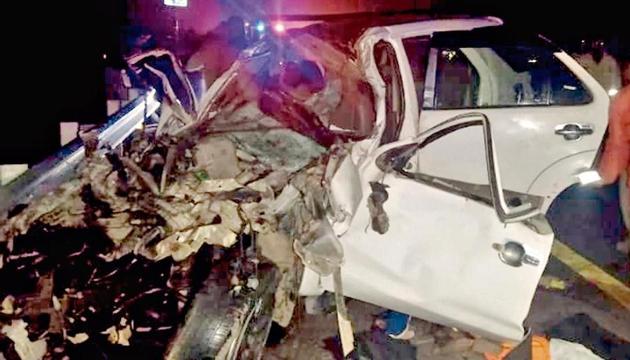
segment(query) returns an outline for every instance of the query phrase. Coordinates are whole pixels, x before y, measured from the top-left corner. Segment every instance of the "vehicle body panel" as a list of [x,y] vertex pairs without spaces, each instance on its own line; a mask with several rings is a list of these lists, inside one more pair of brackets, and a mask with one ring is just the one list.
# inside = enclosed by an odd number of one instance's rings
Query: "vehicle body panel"
[[[388,199],[383,206],[389,220],[389,230],[381,235],[370,227],[373,220],[368,210],[369,197],[364,195],[348,231],[339,236],[346,256],[341,271],[344,284],[344,295],[410,314],[421,318],[500,339],[519,340],[523,334],[522,324],[527,314],[538,282],[550,253],[553,234],[540,234],[520,222],[503,224],[492,206],[457,195],[393,172],[384,173],[376,167],[376,160],[380,154],[438,135],[446,138],[454,135],[462,129],[443,135],[438,134],[445,124],[414,138],[386,145],[370,156],[361,172],[362,194],[370,194],[370,181],[377,181],[387,186]],[[537,265],[510,266],[501,261],[495,245],[515,241],[522,244],[528,254],[540,261]],[[307,269],[304,276],[300,293],[304,295],[315,295],[325,290],[334,291],[331,277],[321,278]],[[496,180],[500,182],[501,176],[497,173]]]

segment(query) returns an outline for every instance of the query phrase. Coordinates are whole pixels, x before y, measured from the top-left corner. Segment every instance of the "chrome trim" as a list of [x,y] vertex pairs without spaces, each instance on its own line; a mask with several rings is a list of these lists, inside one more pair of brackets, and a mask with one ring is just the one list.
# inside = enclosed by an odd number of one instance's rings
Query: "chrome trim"
[[459,181],[418,173],[410,173],[404,169],[405,162],[394,159],[398,153],[398,148],[391,149],[377,158],[377,166],[385,172],[390,167],[405,176],[439,189],[475,200],[484,202],[494,207],[500,221],[504,223],[518,222],[540,215],[539,203],[543,203],[537,197],[527,194],[528,201],[516,207],[510,207],[505,200],[505,192],[502,186],[500,173],[489,119],[483,113],[472,112],[458,115],[439,124],[422,133],[418,138],[418,143],[405,145],[399,148],[404,148],[406,155],[410,157],[413,153],[441,137],[458,130],[473,126],[482,126],[484,134],[487,169],[489,177],[489,185],[491,197],[491,203],[478,195],[483,186],[478,186]]

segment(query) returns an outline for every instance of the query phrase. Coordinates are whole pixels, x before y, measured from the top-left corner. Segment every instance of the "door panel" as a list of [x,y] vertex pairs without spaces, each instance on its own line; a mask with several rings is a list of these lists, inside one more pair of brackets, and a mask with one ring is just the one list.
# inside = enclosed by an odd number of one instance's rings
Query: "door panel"
[[[499,188],[500,174],[490,164],[494,163],[494,149],[489,124],[481,114],[472,114],[473,121],[464,117],[452,120],[413,140],[408,140],[389,145],[379,151],[373,166],[385,171],[381,176],[362,177],[363,198],[347,233],[340,238],[345,256],[342,272],[345,295],[429,320],[500,339],[519,339],[523,334],[522,323],[526,316],[538,282],[549,256],[553,235],[542,235],[525,226],[522,222],[504,223],[500,221],[496,210],[497,198],[489,188]],[[430,174],[408,170],[415,161],[415,156],[449,138],[468,132],[467,136],[480,138],[481,149],[469,152],[480,157],[487,175],[477,183],[460,183],[444,178],[431,178]],[[376,180],[387,186],[388,197],[383,206],[389,220],[389,230],[382,235],[372,229],[368,204],[370,191],[369,181]],[[499,258],[499,247],[511,242],[520,244],[529,258],[529,263],[509,265],[505,257]],[[329,292],[333,289],[331,279],[324,279],[323,285]],[[361,175],[377,173],[372,168]]]
[[[365,202],[359,205],[359,211],[348,234],[341,239],[345,255],[342,271],[345,295],[409,314],[417,317],[499,338],[518,339],[523,335],[522,323],[527,314],[538,282],[546,263],[552,241],[552,236],[541,237],[520,223],[505,225],[499,222],[493,209],[477,202],[453,195],[396,175],[387,174],[382,182],[388,186],[389,199],[383,206],[390,219],[390,231],[382,236],[369,228],[370,221]],[[540,260],[539,266],[510,267],[502,262],[492,244],[504,242],[514,240],[523,244],[528,253]]]

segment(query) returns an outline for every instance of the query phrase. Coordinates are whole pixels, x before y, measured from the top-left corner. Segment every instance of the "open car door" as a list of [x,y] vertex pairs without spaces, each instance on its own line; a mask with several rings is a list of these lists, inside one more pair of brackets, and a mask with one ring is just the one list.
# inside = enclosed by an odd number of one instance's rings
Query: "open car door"
[[[449,120],[411,140],[406,140],[381,147],[361,174],[363,196],[349,229],[340,239],[344,249],[345,261],[341,269],[345,295],[421,318],[498,339],[520,340],[524,333],[523,322],[528,313],[535,290],[550,253],[553,235],[538,208],[542,200],[536,197],[503,189],[489,121],[483,114],[471,113]],[[452,136],[475,137],[477,148],[470,148],[468,156],[481,156],[487,167],[479,169],[488,181],[484,183],[467,183],[417,171],[419,152]],[[383,217],[372,219],[367,203],[376,199],[369,194],[375,183],[384,185],[387,195],[379,194],[389,225],[383,228]],[[333,291],[331,278],[324,278],[320,284],[326,290]],[[307,272],[305,280],[316,275]]]

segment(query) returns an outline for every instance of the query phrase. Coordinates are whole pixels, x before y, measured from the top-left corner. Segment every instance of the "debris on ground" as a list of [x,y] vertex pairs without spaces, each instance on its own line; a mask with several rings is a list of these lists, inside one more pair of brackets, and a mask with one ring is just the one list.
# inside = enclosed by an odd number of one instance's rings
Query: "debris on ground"
[[110,327],[103,332],[104,334],[108,335],[108,341],[114,344],[118,344],[124,346],[130,346],[129,339],[132,335],[131,326],[127,325],[121,328],[114,326]]
[[22,320],[12,320],[10,325],[4,325],[1,329],[1,333],[5,335],[13,342],[15,351],[22,360],[42,360],[46,352],[46,341],[42,339],[31,341],[28,336],[28,332],[26,329],[28,324]]
[[528,346],[527,352],[532,360],[601,360],[602,358],[598,356],[581,344],[558,339],[549,339],[543,336],[534,335],[526,338],[522,344],[515,346],[508,344],[502,344],[502,350],[498,353],[485,353],[486,360],[501,360],[516,356],[514,354],[520,346]]
[[66,338],[73,344],[80,344],[88,340],[89,338],[89,336],[85,333],[79,333],[74,336],[67,335]]
[[566,281],[563,280],[557,277],[548,275],[543,275],[539,281],[539,285],[549,290],[557,290],[561,291],[566,289],[567,287]]
[[[347,304],[348,312],[355,329],[356,350],[349,359],[390,359],[431,360],[486,360],[484,354],[502,351],[501,343],[485,338],[472,335],[458,330],[411,317],[408,328],[414,332],[415,336],[408,340],[393,339],[381,329],[375,326],[375,322],[385,310],[374,305],[355,300],[349,300]],[[274,359],[294,359],[298,358],[321,359],[344,359],[337,331],[334,312],[321,312],[315,315],[305,314],[295,320],[294,325],[288,329],[289,333],[281,343],[269,349],[265,354],[265,358]],[[447,351],[454,341],[462,344],[458,352]]]
[[10,315],[14,313],[15,309],[14,308],[14,303],[15,299],[12,295],[7,295],[4,299],[1,304],[2,309],[0,312],[1,312],[6,315]]

